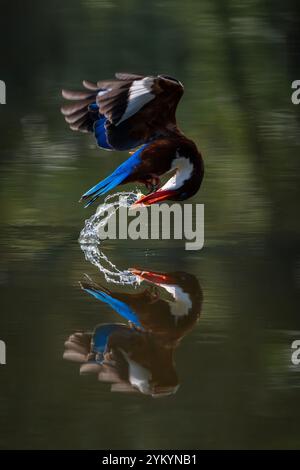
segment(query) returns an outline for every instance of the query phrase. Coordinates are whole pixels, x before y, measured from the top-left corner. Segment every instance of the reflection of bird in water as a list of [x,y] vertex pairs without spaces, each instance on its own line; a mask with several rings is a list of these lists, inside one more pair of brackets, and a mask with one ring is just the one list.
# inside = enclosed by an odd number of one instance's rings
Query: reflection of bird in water
[[[175,393],[178,387],[178,381],[173,358],[174,352],[179,343],[180,339],[192,329],[200,315],[203,297],[200,285],[195,277],[184,272],[162,273],[132,269],[134,273],[153,285],[139,293],[114,293],[91,282],[82,283],[83,289],[97,298],[111,306],[114,310],[129,321],[130,325],[118,324],[110,324],[98,325],[92,333],[76,333],[70,336],[65,345],[64,358],[81,363],[81,373],[93,372],[97,374],[100,381],[109,382],[113,391],[136,391],[154,396],[160,396]],[[163,291],[168,297],[163,298]]]
[[147,395],[160,396],[175,393],[178,387],[178,380],[173,361],[174,346],[165,344],[154,335],[130,327],[122,324],[103,324],[97,326],[93,333],[76,333],[70,336],[65,345],[64,359],[82,363],[79,371],[83,374],[96,373],[99,381],[111,383],[111,391],[130,392],[140,392]]
[[[95,84],[84,80],[85,91],[74,91],[62,90],[63,97],[74,102],[62,106],[62,112],[72,131],[93,132],[100,147],[109,150],[131,150],[143,145],[137,150],[109,176],[85,193],[81,198],[88,201],[87,205],[91,204],[100,196],[120,185],[132,182],[144,183],[151,193],[136,202],[146,205],[165,200],[185,200],[192,196],[199,190],[204,172],[203,160],[194,142],[185,137],[177,126],[175,114],[178,103],[183,93],[183,85],[177,80],[166,75],[146,76],[118,73],[115,80],[100,81]],[[160,178],[166,175],[170,177],[164,185]]]
[[116,312],[136,326],[144,329],[157,335],[163,336],[169,341],[173,341],[182,337],[188,331],[192,328],[200,313],[202,301],[202,292],[198,281],[195,276],[184,272],[163,273],[151,271],[145,271],[136,268],[129,270],[141,279],[146,281],[151,285],[142,292],[129,293],[119,292],[112,292],[109,290],[91,282],[82,282],[82,288],[93,296],[112,307]]

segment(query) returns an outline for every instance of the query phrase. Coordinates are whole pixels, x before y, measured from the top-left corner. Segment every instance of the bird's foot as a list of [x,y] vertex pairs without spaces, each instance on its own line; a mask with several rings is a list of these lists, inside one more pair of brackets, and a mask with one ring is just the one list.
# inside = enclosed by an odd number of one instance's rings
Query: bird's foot
[[160,179],[158,176],[154,175],[146,182],[146,186],[149,191],[149,194],[156,191],[159,188],[160,184]]

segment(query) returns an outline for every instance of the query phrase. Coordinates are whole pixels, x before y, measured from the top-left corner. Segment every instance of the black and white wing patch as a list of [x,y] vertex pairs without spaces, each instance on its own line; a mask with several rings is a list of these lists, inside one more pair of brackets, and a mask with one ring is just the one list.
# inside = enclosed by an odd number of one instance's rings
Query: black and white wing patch
[[[154,81],[154,77],[144,77],[134,76],[127,74],[116,74],[117,77],[121,77],[123,78],[108,82],[98,82],[97,85],[101,90],[97,95],[97,102],[101,114],[105,115],[113,125],[117,126],[135,114],[148,103],[155,98],[155,94],[152,91]],[[133,81],[132,77],[136,78]]]
[[155,98],[155,94],[152,91],[152,87],[155,80],[151,77],[146,77],[139,80],[134,80],[131,85],[129,89],[129,94],[126,108],[124,113],[118,123],[119,124],[133,115],[149,102]]
[[177,105],[183,93],[183,86],[178,80],[166,75],[150,76],[143,76],[124,73],[116,73],[116,80],[104,81],[98,81],[97,85],[99,90],[97,97],[97,102],[100,112],[116,127],[136,114],[149,103],[147,116],[142,116],[148,120],[155,121],[162,113],[167,124],[168,119],[175,122],[175,113]]
[[164,133],[166,129],[176,126],[176,111],[177,105],[183,93],[183,86],[179,81],[166,75],[148,76],[126,73],[117,73],[114,79],[99,81],[95,83],[84,80],[83,83],[85,90],[79,91],[62,90],[63,97],[71,102],[63,105],[61,111],[72,130],[84,132],[94,132],[99,146],[108,149],[128,150],[147,142],[156,136]]

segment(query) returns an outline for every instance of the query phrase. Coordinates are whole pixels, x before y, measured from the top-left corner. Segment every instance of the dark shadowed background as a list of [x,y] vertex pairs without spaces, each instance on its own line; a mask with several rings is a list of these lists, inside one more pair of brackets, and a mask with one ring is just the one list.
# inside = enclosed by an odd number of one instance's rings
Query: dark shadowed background
[[[299,233],[300,107],[291,103],[291,82],[300,78],[300,18],[296,1],[266,0],[226,0],[178,1],[116,0],[13,1],[1,0],[0,33],[0,78],[7,84],[7,104],[0,106],[0,147],[1,243],[0,276],[1,298],[0,337],[7,345],[7,366],[0,366],[0,448],[22,448],[295,448],[300,447],[300,367],[291,364],[291,342],[300,338],[299,288],[300,280]],[[117,320],[116,314],[82,292],[78,285],[85,272],[101,281],[97,269],[86,261],[77,240],[85,219],[93,213],[94,207],[85,210],[77,202],[82,193],[124,160],[124,153],[99,151],[91,137],[70,132],[60,113],[62,87],[77,88],[83,78],[94,80],[111,77],[116,70],[148,74],[165,73],[176,77],[185,84],[185,93],[178,111],[180,126],[187,135],[194,139],[204,155],[206,172],[202,187],[193,202],[205,203],[205,248],[199,252],[187,252],[171,244],[106,243],[103,250],[120,268],[137,265],[162,271],[184,270],[197,276],[204,292],[203,312],[196,327],[182,342],[176,353],[176,367],[182,385],[174,396],[157,399],[140,395],[111,393],[108,387],[91,377],[80,377],[77,365],[63,361],[64,340],[77,329],[90,330],[98,323]]]

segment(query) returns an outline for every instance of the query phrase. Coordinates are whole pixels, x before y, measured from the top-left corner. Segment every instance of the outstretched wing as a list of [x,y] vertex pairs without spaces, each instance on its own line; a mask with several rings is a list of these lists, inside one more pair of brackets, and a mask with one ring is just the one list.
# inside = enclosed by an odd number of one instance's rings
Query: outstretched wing
[[[158,120],[161,126],[166,127],[171,122],[175,123],[175,113],[177,105],[183,93],[183,86],[179,81],[166,75],[152,76],[141,76],[120,73],[116,74],[117,79],[109,81],[99,81],[97,84],[99,88],[107,91],[98,93],[97,102],[100,111],[110,122],[116,126],[129,119],[134,115],[139,114],[139,118],[143,119],[143,111],[148,110],[145,114],[150,121],[154,122]],[[163,123],[161,119],[161,114],[164,115],[165,122]]]
[[99,81],[95,84],[84,80],[83,84],[86,90],[78,92],[63,90],[63,98],[77,102],[65,105],[61,109],[71,129],[86,132],[94,132],[99,146],[103,148],[123,150],[134,148],[160,135],[164,135],[170,128],[174,129],[176,122],[175,114],[177,105],[183,93],[183,85],[175,79],[164,75],[155,76],[144,76],[125,73],[117,73],[114,80]]

